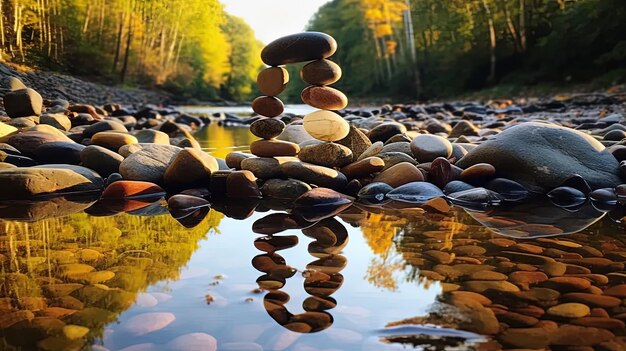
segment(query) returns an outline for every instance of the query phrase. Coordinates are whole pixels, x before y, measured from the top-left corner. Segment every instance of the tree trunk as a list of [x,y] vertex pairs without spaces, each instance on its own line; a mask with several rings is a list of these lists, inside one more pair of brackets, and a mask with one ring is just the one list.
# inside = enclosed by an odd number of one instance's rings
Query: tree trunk
[[482,4],[488,19],[488,23],[490,36],[490,72],[487,81],[492,84],[495,80],[496,66],[496,36],[494,23],[492,15],[486,0],[482,0]]
[[519,32],[521,52],[526,52],[527,47],[526,28],[526,11],[525,0],[519,0],[519,25],[520,30]]
[[132,42],[133,30],[133,14],[132,10],[131,10],[129,18],[128,27],[127,39],[125,52],[123,64],[120,79],[122,83],[125,81],[127,73],[129,56]]
[[2,59],[2,55],[4,54],[5,46],[6,46],[5,41],[4,17],[4,9],[3,5],[4,1],[0,0],[0,52],[0,59]]
[[510,36],[514,46],[515,52],[522,52],[519,42],[517,30],[510,16],[510,14],[507,8],[507,5],[505,0],[501,0],[500,2],[500,6],[501,6],[504,14],[507,27]]
[[119,60],[122,43],[123,32],[123,28],[125,23],[126,12],[122,10],[122,17],[120,22],[119,25],[116,43],[116,48],[115,53],[112,70],[114,73],[117,69],[117,67]]

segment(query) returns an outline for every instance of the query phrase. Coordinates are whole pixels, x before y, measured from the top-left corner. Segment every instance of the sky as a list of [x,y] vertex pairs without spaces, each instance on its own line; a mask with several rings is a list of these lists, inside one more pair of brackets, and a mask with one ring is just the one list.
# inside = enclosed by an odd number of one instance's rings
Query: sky
[[241,17],[250,25],[255,32],[258,39],[266,44],[280,37],[291,34],[303,31],[309,20],[315,13],[320,6],[331,0],[220,0],[224,4],[227,12],[233,15]]

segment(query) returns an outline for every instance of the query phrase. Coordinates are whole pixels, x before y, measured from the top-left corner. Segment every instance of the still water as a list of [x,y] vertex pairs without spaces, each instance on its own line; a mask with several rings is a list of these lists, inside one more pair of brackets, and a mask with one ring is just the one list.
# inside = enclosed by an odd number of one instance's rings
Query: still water
[[[297,350],[463,350],[477,348],[499,349],[492,340],[505,338],[501,332],[491,337],[457,330],[456,326],[404,325],[435,310],[437,298],[444,290],[475,289],[475,282],[498,281],[475,273],[497,271],[506,275],[518,271],[535,271],[546,262],[566,262],[569,271],[564,274],[586,275],[601,292],[626,282],[626,247],[623,213],[605,213],[589,207],[570,212],[542,203],[481,213],[443,206],[435,209],[353,206],[334,217],[269,236],[253,233],[253,223],[279,223],[270,219],[290,219],[289,210],[274,203],[242,203],[218,206],[198,218],[194,228],[187,228],[170,216],[163,201],[150,204],[133,203],[106,209],[90,200],[66,198],[34,204],[0,204],[0,303],[0,350]],[[225,129],[212,125],[196,135],[206,149],[219,158],[234,150],[244,150],[254,137],[244,128]],[[519,313],[530,304],[540,311],[563,301],[563,295],[545,304],[541,301],[529,302],[523,309],[516,300],[497,301],[499,309]],[[602,307],[614,319],[626,321],[624,303],[618,299],[617,304]],[[548,286],[558,294],[571,292],[572,285],[554,283]],[[624,335],[626,330],[618,324],[610,333]],[[532,292],[535,288],[521,284],[522,290]]]

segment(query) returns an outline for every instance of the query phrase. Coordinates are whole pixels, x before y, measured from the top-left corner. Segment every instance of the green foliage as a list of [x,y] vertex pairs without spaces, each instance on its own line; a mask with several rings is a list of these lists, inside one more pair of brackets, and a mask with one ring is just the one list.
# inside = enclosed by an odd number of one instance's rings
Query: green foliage
[[260,65],[259,54],[260,46],[251,29],[243,20],[234,18],[226,14],[219,0],[50,0],[46,1],[24,0],[13,0],[0,2],[0,24],[3,30],[0,45],[0,53],[10,57],[14,60],[63,69],[75,74],[103,77],[113,82],[165,87],[181,97],[195,97],[203,99],[218,99],[222,88],[227,98],[240,99],[249,97]]
[[[575,84],[596,80],[610,73],[619,75],[626,60],[626,42],[623,34],[626,30],[626,3],[618,0],[577,0],[573,1],[531,0],[334,0],[320,8],[309,25],[309,29],[329,33],[337,39],[340,48],[333,58],[344,68],[344,77],[336,86],[352,97],[372,96],[417,98],[434,98],[481,90],[500,84],[522,87],[540,84]],[[624,81],[624,76],[602,79],[608,82]]]

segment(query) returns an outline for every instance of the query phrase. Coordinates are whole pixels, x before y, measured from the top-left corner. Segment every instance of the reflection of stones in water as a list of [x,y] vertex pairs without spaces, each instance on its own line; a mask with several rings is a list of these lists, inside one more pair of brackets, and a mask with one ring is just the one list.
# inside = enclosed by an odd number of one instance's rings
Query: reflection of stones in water
[[[50,218],[31,223],[0,221],[0,345],[0,349],[80,349],[103,335],[105,325],[112,322],[132,305],[146,287],[159,281],[178,278],[181,269],[196,249],[197,242],[213,228],[217,228],[222,215],[211,212],[199,226],[191,230],[185,229],[169,216],[143,217],[122,214],[114,217],[91,217],[84,214],[75,214],[62,218]],[[143,302],[150,295],[150,305],[161,304],[163,294],[146,293],[142,297]],[[57,198],[48,202],[39,202],[37,206],[47,203],[48,206],[60,204]],[[87,334],[76,333],[83,332],[85,327],[89,329]]]
[[604,213],[597,210],[588,204],[576,210],[572,211],[555,206],[547,202],[533,202],[516,205],[512,207],[495,208],[484,213],[468,211],[471,216],[483,225],[498,234],[516,238],[537,237],[543,237],[576,233],[581,231],[595,223],[603,217]]
[[[333,309],[337,304],[336,300],[330,296],[342,286],[344,278],[339,272],[347,265],[347,259],[339,254],[348,242],[348,233],[345,227],[334,218],[328,218],[312,225],[295,215],[274,213],[258,220],[253,225],[255,232],[272,233],[255,240],[255,247],[268,253],[254,257],[252,261],[252,266],[265,274],[258,278],[257,282],[260,287],[269,291],[264,298],[264,306],[269,315],[279,324],[290,331],[300,333],[315,333],[329,328],[333,322],[333,316],[326,311]],[[293,276],[296,270],[288,265],[282,256],[274,252],[296,246],[298,241],[296,236],[274,236],[278,232],[288,229],[303,228],[302,232],[307,236],[316,240],[308,245],[308,252],[317,259],[308,264],[303,274],[304,278],[304,289],[310,296],[303,301],[302,306],[305,313],[293,314],[284,306],[289,302],[290,298],[288,294],[280,290],[285,284],[287,279]]]
[[[606,221],[597,222],[604,214],[586,206],[574,213],[551,206],[534,203],[509,209],[504,208],[484,213],[468,213],[488,227],[474,225],[467,213],[456,210],[446,215],[433,216],[425,215],[406,224],[393,239],[406,264],[412,268],[410,279],[437,282],[442,286],[443,293],[428,315],[396,322],[389,325],[432,324],[455,329],[464,330],[491,337],[487,344],[495,349],[570,349],[570,347],[591,346],[595,349],[617,350],[626,349],[626,344],[620,336],[626,334],[626,310],[623,306],[623,300],[626,296],[626,241],[623,237],[623,227]],[[505,238],[493,232],[504,232],[519,237]],[[544,237],[565,233],[571,234],[558,237]],[[401,338],[389,341],[408,341]]]

